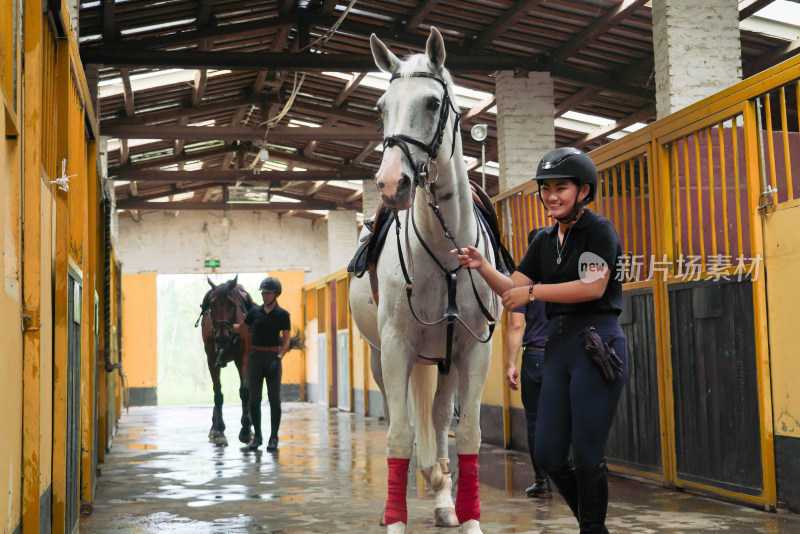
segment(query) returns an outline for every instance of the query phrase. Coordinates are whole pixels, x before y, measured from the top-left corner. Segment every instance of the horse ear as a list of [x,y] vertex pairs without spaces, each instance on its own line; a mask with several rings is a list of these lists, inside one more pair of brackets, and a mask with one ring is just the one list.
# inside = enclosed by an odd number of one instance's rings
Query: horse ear
[[438,72],[442,70],[446,55],[444,43],[441,33],[435,27],[431,27],[431,32],[426,43],[426,53],[430,66],[433,70]]
[[207,276],[207,280],[209,285],[210,285],[212,289],[216,289],[217,286],[211,281],[210,277]]
[[238,272],[233,281],[233,285],[234,287],[237,286],[238,282]]
[[395,54],[391,52],[387,46],[373,33],[370,37],[370,43],[371,51],[376,65],[380,70],[393,74],[399,69],[400,61]]

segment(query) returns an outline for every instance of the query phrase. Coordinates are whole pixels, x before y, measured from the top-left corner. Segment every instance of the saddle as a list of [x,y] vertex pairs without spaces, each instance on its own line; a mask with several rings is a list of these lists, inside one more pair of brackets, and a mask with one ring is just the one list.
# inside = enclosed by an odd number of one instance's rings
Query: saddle
[[[346,270],[360,279],[368,270],[373,296],[377,305],[378,299],[378,290],[376,269],[378,260],[390,228],[396,217],[395,213],[380,202],[375,217],[364,220],[364,225],[369,229],[369,233],[364,236],[354,256]],[[498,219],[491,200],[484,190],[475,182],[470,181],[475,212],[480,223],[486,230],[493,248],[495,264],[500,272],[507,275],[515,270],[515,261],[511,255],[502,243]]]

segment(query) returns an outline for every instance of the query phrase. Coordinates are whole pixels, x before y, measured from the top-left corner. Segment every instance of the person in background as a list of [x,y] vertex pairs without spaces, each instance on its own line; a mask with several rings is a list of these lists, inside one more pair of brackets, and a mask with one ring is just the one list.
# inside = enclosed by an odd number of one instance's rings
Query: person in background
[[[510,313],[506,332],[507,350],[507,370],[506,377],[509,387],[515,391],[521,388],[521,396],[526,420],[528,448],[535,477],[534,484],[525,490],[528,497],[541,498],[552,498],[552,490],[545,471],[537,466],[534,453],[537,415],[544,367],[544,357],[547,325],[548,321],[545,312],[545,304],[541,301],[532,301],[515,309]],[[528,235],[528,246],[532,242],[535,236],[541,229],[534,229]],[[517,361],[521,345],[523,349],[522,366],[518,370]]]
[[250,394],[249,401],[250,413],[254,428],[254,436],[249,445],[250,450],[257,450],[263,443],[261,424],[261,405],[263,381],[266,381],[271,415],[271,427],[267,450],[272,451],[278,449],[278,433],[281,417],[281,407],[280,390],[282,375],[282,359],[289,350],[290,342],[291,325],[289,312],[277,305],[277,299],[282,291],[281,282],[272,276],[261,281],[260,288],[264,305],[252,307],[245,317],[244,322],[249,328],[249,351],[246,368],[247,382]]

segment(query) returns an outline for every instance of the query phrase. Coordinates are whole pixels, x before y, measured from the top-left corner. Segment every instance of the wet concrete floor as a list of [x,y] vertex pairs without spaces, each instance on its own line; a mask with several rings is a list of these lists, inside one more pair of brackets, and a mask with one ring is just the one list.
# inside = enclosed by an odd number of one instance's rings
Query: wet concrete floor
[[[173,406],[132,408],[121,419],[119,430],[101,468],[93,513],[80,519],[81,533],[166,533],[170,534],[243,533],[378,533],[386,531],[377,525],[385,502],[386,483],[385,436],[387,426],[384,422],[307,403],[284,403],[279,448],[277,452],[249,451],[236,440],[239,412],[234,406],[226,407],[229,447],[217,447],[207,441],[212,406]],[[656,485],[611,476],[608,527],[612,533],[800,533],[800,516],[783,513],[776,514],[680,492],[668,491]],[[577,525],[565,503],[557,496],[551,500],[526,499],[523,489],[531,482],[532,472],[527,455],[484,444],[480,457],[482,528],[486,533],[538,533],[561,534],[578,532]],[[409,476],[409,533],[459,532],[433,527],[433,495],[416,476]]]

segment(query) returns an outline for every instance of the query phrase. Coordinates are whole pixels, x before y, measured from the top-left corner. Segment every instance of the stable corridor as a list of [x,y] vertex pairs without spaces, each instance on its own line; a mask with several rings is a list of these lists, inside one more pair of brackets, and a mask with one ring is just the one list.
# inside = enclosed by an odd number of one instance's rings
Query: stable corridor
[[[230,445],[221,449],[207,442],[212,406],[133,407],[121,417],[119,430],[101,468],[93,514],[81,518],[80,531],[85,534],[138,533],[178,534],[235,533],[383,533],[378,524],[385,498],[387,469],[384,451],[386,422],[309,403],[284,403],[278,452],[251,452],[236,442],[238,410],[232,403],[225,407]],[[800,516],[781,513],[775,514],[611,476],[608,528],[613,533],[707,533],[711,532],[788,534],[800,532]],[[526,454],[485,445],[480,456],[482,527],[485,533],[576,533],[578,527],[560,496],[550,501],[527,499],[523,490],[531,482],[531,470]],[[458,532],[434,527],[432,492],[422,489],[417,476],[409,476],[409,533]]]

